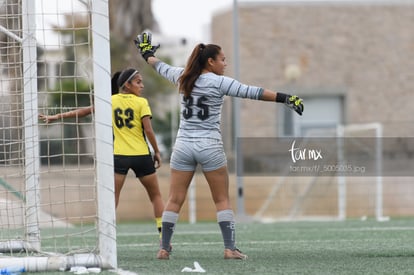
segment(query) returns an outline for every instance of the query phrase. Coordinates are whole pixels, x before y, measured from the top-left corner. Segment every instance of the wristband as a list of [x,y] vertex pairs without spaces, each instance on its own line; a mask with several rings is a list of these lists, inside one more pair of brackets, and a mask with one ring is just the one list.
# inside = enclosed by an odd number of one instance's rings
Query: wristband
[[285,103],[287,98],[290,96],[288,95],[283,93],[277,92],[277,93],[275,101],[281,103]]
[[147,52],[142,55],[145,61],[148,62],[148,58],[150,57],[154,57],[154,53],[149,51]]

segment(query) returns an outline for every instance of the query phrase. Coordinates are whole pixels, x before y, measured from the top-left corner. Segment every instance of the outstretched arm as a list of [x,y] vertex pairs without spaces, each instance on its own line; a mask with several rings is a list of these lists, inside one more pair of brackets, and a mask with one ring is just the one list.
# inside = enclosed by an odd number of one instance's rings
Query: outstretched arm
[[94,106],[91,105],[91,106],[80,108],[70,111],[53,115],[49,115],[39,114],[39,119],[43,120],[46,123],[52,122],[56,120],[64,118],[83,117],[88,115],[94,112]]
[[274,101],[272,102],[276,101],[277,94],[278,93],[273,91],[266,89],[265,88],[262,94],[261,100],[266,101]]
[[221,81],[220,90],[224,95],[234,96],[244,98],[251,98],[249,99],[268,101],[280,103],[284,103],[288,107],[292,109],[300,115],[302,115],[304,109],[303,100],[297,96],[274,91],[255,86],[251,86],[243,84],[231,78],[223,76],[223,80]]
[[174,67],[170,65],[163,62],[155,56],[155,52],[161,45],[154,46],[151,44],[151,40],[152,36],[150,32],[144,32],[138,35],[134,42],[137,48],[139,49],[140,53],[146,62],[150,65],[162,76],[174,84],[178,84],[178,80],[182,73],[185,68],[178,67]]

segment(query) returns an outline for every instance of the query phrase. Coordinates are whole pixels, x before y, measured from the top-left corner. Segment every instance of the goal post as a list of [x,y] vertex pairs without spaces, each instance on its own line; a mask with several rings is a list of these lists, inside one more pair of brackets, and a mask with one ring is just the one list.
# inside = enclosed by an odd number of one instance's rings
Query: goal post
[[[373,216],[378,221],[386,221],[390,218],[383,216],[383,126],[379,123],[339,125],[335,128],[323,129],[316,129],[306,137],[278,138],[270,138],[259,141],[246,139],[241,142],[240,149],[245,155],[244,161],[255,170],[246,170],[245,175],[250,176],[259,176],[262,183],[260,187],[266,194],[258,205],[253,220],[265,222],[307,220],[318,221],[332,220],[341,221],[351,218]],[[253,143],[260,143],[262,147],[256,146],[254,151],[250,152],[248,148]],[[314,158],[316,150],[320,153],[319,158]],[[296,162],[292,161],[295,153]],[[263,147],[267,151],[260,151]]]
[[[356,135],[361,134],[366,137],[367,134],[375,139],[374,150],[370,153],[374,155],[375,175],[373,179],[375,183],[375,206],[374,204],[375,212],[375,219],[378,221],[386,221],[390,218],[383,215],[383,179],[382,174],[383,166],[382,162],[383,156],[382,152],[383,150],[382,140],[383,134],[383,127],[381,123],[367,123],[364,124],[338,125],[337,129],[338,145],[338,155],[341,162],[343,158],[345,150],[342,142],[344,138],[351,137],[356,134]],[[338,178],[338,218],[342,220],[346,219],[347,199],[347,177],[339,174],[337,180]]]
[[24,155],[25,153],[24,166],[26,202],[25,214],[26,224],[26,230],[25,237],[29,244],[36,250],[40,250],[40,230],[38,222],[40,201],[39,182],[39,148],[38,125],[38,116],[37,109],[38,105],[37,94],[37,60],[35,31],[35,15],[29,11],[35,10],[35,2],[26,0],[22,2],[22,26],[23,24],[22,36],[23,76],[23,115],[24,123],[23,127],[24,131]]
[[94,93],[95,115],[95,128],[96,166],[96,170],[98,209],[98,228],[101,233],[99,236],[99,247],[102,258],[116,268],[117,259],[116,236],[116,219],[114,193],[113,159],[112,115],[112,111],[110,98],[111,92],[111,75],[109,30],[108,9],[108,1],[94,0],[92,3],[92,19],[93,57],[94,84],[95,94]]
[[[21,267],[28,272],[49,271],[63,271],[75,266],[96,267],[107,269],[117,269],[116,226],[114,191],[111,111],[111,78],[108,1],[100,0],[79,1],[75,0],[62,1],[58,0],[0,1],[0,132],[1,136],[0,151],[0,268]],[[94,105],[95,112],[87,119],[61,120],[47,124],[37,118],[40,112],[49,115],[90,105]]]

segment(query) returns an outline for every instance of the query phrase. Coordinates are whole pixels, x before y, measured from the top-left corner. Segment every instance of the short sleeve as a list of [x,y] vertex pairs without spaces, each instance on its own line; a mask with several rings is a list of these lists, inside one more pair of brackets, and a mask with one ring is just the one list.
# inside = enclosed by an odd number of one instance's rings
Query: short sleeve
[[152,117],[151,109],[149,105],[148,100],[144,98],[140,98],[142,99],[141,105],[142,104],[141,112],[140,114],[140,118],[142,118],[146,116],[148,116]]

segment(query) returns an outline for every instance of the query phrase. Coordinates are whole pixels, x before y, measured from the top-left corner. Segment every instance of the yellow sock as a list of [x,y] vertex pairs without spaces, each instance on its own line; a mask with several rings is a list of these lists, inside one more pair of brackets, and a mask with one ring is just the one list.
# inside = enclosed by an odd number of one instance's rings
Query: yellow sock
[[159,234],[160,240],[162,236],[161,227],[162,229],[162,219],[161,217],[157,217],[156,219],[155,217],[156,224]]

